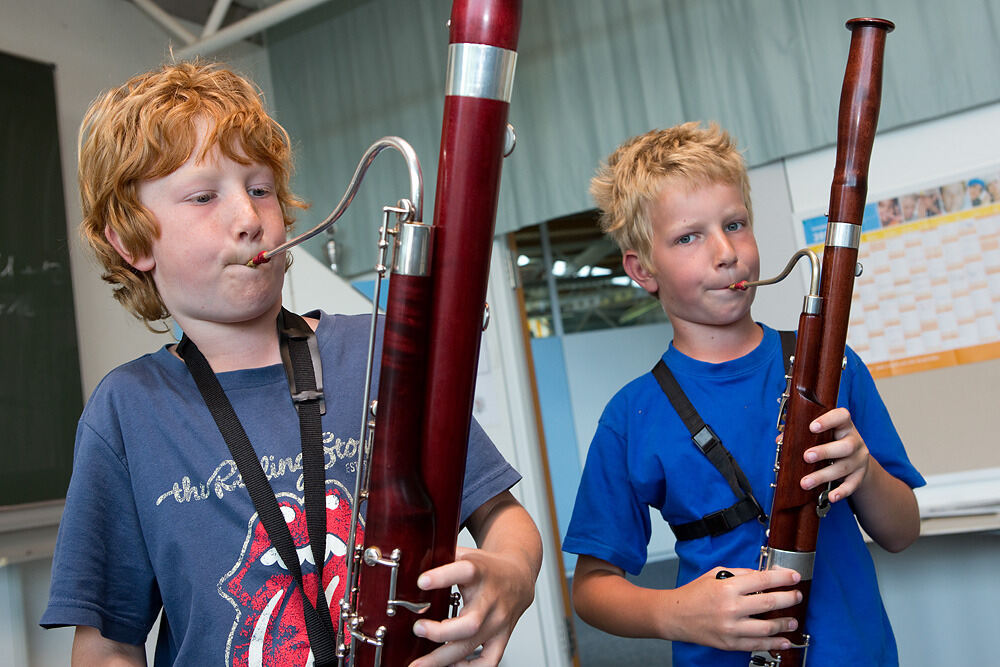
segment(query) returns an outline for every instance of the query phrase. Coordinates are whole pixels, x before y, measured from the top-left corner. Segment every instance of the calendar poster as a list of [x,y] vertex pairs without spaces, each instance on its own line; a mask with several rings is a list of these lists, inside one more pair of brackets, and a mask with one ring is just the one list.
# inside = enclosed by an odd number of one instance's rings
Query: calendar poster
[[[860,355],[876,378],[980,361],[1000,357],[1000,166],[981,173],[970,174],[941,184],[882,198],[869,203],[865,210],[859,256],[862,273],[855,281],[847,343]],[[826,215],[801,218],[806,244],[819,254],[825,239]]]

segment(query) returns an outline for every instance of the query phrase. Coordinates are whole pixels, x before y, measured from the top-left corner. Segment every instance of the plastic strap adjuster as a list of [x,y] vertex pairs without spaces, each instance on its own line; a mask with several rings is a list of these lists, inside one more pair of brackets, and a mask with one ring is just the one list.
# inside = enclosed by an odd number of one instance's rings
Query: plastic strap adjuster
[[721,442],[719,438],[706,423],[699,431],[692,436],[692,440],[701,451],[707,454],[717,445]]
[[301,403],[316,400],[324,400],[324,395],[322,391],[312,390],[303,390],[291,395],[293,402],[297,403]]

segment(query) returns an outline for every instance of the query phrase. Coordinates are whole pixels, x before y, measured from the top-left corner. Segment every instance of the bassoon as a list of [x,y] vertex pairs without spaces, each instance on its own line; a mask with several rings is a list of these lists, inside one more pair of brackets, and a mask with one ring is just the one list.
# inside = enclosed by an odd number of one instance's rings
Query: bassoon
[[419,618],[443,619],[458,606],[450,590],[423,592],[416,585],[420,572],[454,561],[481,335],[483,328],[488,274],[503,158],[513,147],[513,134],[507,123],[521,15],[521,0],[455,0],[452,7],[445,96],[433,225],[400,224],[392,276],[387,297],[378,397],[366,420],[374,430],[368,449],[371,462],[359,467],[359,477],[368,478],[355,502],[366,501],[364,536],[354,553],[341,617],[351,640],[338,642],[343,663],[358,667],[401,666],[432,650],[435,644],[413,636],[412,625]]
[[[800,480],[821,464],[807,464],[802,457],[808,448],[832,441],[832,431],[812,434],[808,426],[813,420],[836,407],[843,364],[854,279],[858,269],[857,258],[867,191],[867,176],[880,105],[885,36],[895,28],[889,20],[862,17],[846,22],[852,35],[839,108],[837,149],[826,236],[817,290],[814,254],[813,286],[800,315],[794,359],[786,391],[782,398],[781,437],[775,466],[776,480],[766,545],[761,552],[761,569],[780,567],[798,570],[802,580],[794,587],[802,592],[803,600],[793,607],[764,615],[771,618],[792,616],[799,622],[797,631],[781,634],[792,642],[793,648],[782,651],[758,651],[751,654],[750,666],[804,666],[810,640],[805,623],[820,519],[829,510],[828,489],[802,490]],[[744,287],[775,282],[770,280],[740,285]],[[785,276],[800,254],[810,254],[800,251],[785,270]]]

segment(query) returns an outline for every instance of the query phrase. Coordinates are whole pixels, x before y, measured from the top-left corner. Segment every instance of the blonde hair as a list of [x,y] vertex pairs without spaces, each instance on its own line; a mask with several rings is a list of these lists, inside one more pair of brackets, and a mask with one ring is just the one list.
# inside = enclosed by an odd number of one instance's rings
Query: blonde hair
[[137,76],[96,98],[84,117],[78,138],[78,174],[83,213],[81,234],[95,252],[104,269],[103,279],[114,286],[114,298],[145,324],[170,317],[150,274],[136,270],[110,244],[104,234],[109,226],[118,236],[125,251],[132,257],[148,255],[159,232],[152,214],[139,202],[138,187],[140,182],[169,175],[190,159],[198,143],[198,120],[208,120],[209,134],[197,159],[202,160],[216,145],[224,156],[241,164],[260,163],[272,169],[277,196],[287,229],[293,224],[292,209],[307,207],[290,190],[291,152],[288,134],[264,109],[260,91],[246,79],[217,63],[196,61],[170,64]]
[[706,128],[694,121],[663,130],[655,130],[628,139],[602,163],[590,184],[590,192],[601,212],[600,228],[615,241],[623,252],[630,250],[636,252],[643,267],[653,272],[651,259],[653,230],[648,215],[650,205],[657,197],[665,180],[670,179],[694,187],[718,183],[725,183],[739,186],[752,223],[749,181],[744,160],[730,135],[713,123]]

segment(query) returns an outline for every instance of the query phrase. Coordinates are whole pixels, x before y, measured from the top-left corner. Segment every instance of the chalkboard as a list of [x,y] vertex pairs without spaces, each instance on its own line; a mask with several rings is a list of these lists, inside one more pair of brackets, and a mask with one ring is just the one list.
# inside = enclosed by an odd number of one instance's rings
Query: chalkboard
[[0,507],[64,498],[70,474],[76,424],[83,405],[72,293],[56,108],[54,66],[0,53],[0,180],[0,392]]

